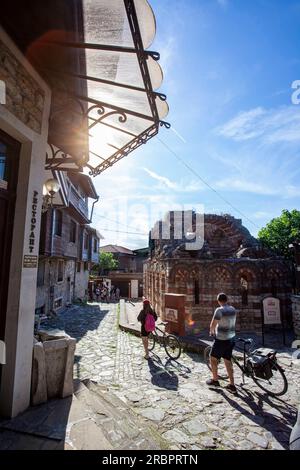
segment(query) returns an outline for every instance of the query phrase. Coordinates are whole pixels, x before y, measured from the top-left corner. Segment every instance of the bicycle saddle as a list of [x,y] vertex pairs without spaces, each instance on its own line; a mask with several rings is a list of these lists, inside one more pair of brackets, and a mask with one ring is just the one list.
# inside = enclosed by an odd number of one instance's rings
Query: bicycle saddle
[[252,339],[248,339],[239,338],[238,337],[236,341],[241,342],[246,344],[250,344],[252,343]]

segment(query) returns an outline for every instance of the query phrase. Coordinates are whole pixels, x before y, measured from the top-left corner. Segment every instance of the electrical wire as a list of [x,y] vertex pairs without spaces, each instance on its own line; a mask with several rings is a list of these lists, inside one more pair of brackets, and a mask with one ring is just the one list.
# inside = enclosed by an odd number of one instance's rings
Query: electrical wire
[[108,229],[101,229],[101,231],[107,231],[109,232],[120,233],[134,235],[147,236],[147,238],[149,234],[138,232],[132,232],[116,230]]
[[235,211],[238,213],[245,219],[258,229],[260,229],[261,228],[241,211],[237,208],[229,201],[225,198],[213,187],[202,177],[200,176],[196,170],[195,170],[187,163],[173,150],[162,140],[157,136],[158,137],[156,137],[163,146],[182,164],[195,176],[221,199],[229,206]]
[[[157,138],[162,145],[183,165],[195,176],[206,186],[212,191],[224,202],[236,212],[242,216],[246,220],[254,226],[255,228],[260,229],[260,227],[254,222],[245,214],[241,210],[236,207],[220,193],[212,186],[194,169],[184,160],[160,138],[157,135]],[[108,229],[100,229],[103,231],[107,231],[116,233],[120,233],[134,235],[143,235],[148,236],[148,234],[139,232],[133,232],[116,230]],[[95,217],[105,219],[118,225],[122,225],[137,230],[136,228],[129,225],[109,218],[105,216],[98,215]]]
[[100,215],[98,215],[95,217],[102,218],[103,218],[107,220],[117,224],[117,225],[121,225],[125,226],[129,228],[132,228],[134,230],[138,230],[137,228],[129,225],[125,223],[120,222],[116,220],[108,218],[108,217]]

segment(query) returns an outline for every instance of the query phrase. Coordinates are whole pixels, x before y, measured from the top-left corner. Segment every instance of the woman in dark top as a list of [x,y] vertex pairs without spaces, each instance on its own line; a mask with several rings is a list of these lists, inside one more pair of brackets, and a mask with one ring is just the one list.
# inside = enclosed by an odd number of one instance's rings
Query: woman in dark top
[[152,315],[153,316],[155,321],[157,320],[157,315],[151,306],[149,300],[144,300],[143,303],[143,308],[139,314],[137,320],[142,323],[141,324],[141,335],[145,352],[145,359],[149,359],[148,342],[148,337],[150,333],[145,330],[145,327],[146,317],[148,313]]

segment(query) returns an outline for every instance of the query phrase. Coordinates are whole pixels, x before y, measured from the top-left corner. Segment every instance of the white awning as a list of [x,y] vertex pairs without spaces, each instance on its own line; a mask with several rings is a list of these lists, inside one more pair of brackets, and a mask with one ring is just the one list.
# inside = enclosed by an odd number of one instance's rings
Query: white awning
[[[76,90],[85,90],[81,93],[73,94],[73,99],[81,102],[81,111],[88,123],[89,145],[89,155],[85,157],[85,166],[92,176],[96,176],[157,134],[160,125],[170,126],[162,120],[168,115],[168,106],[165,95],[158,92],[163,80],[163,73],[158,62],[159,54],[148,50],[154,39],[156,31],[155,17],[147,0],[83,0],[83,17],[84,37],[82,42],[56,42],[57,45],[74,50],[74,56],[79,55],[81,63],[80,71],[85,70],[85,73],[73,73],[72,76],[76,84]],[[64,155],[64,166],[68,165]],[[60,167],[56,160],[56,170]],[[47,162],[51,165],[51,158]]]

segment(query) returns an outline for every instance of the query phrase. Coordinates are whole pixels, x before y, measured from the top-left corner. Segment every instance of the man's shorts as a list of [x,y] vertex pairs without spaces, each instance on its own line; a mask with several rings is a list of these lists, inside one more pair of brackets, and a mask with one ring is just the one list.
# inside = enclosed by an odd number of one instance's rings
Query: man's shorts
[[214,343],[213,344],[211,352],[211,356],[217,359],[219,359],[223,358],[229,360],[231,360],[232,356],[232,352],[235,344],[235,340],[233,337],[232,339],[226,340],[215,339]]

